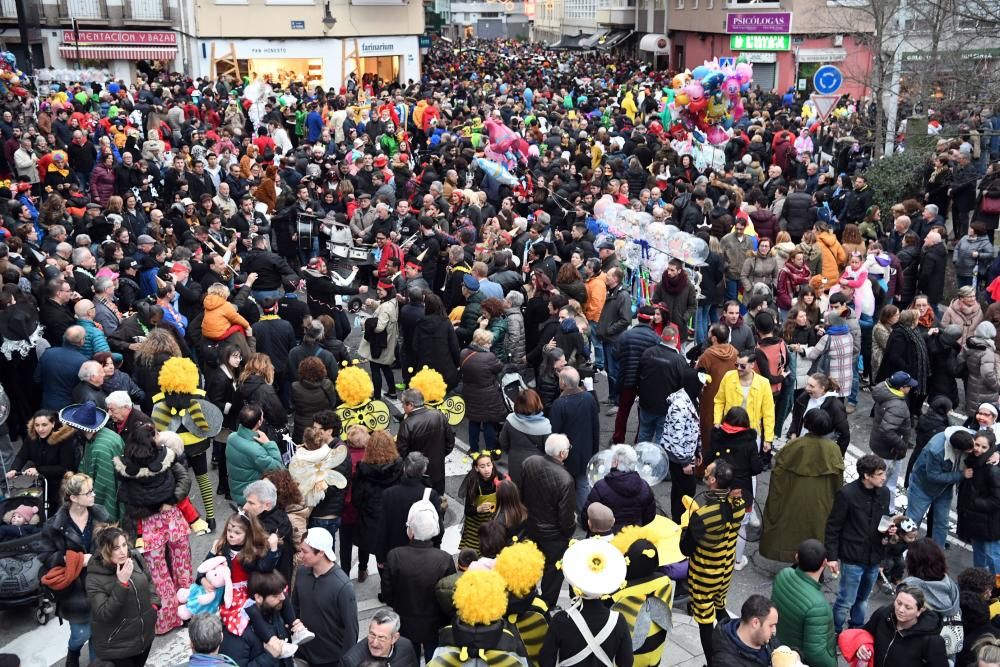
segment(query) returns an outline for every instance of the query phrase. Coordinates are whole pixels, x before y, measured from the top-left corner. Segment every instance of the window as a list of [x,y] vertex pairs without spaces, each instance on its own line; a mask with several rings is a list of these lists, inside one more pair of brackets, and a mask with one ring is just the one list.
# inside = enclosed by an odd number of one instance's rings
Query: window
[[266,5],[285,5],[296,6],[294,5],[303,6],[311,6],[315,5],[314,0],[266,0]]
[[681,10],[685,9],[685,5],[684,0],[676,0],[676,9]]
[[770,8],[780,8],[781,4],[780,0],[727,0],[727,7],[735,9],[747,9]]

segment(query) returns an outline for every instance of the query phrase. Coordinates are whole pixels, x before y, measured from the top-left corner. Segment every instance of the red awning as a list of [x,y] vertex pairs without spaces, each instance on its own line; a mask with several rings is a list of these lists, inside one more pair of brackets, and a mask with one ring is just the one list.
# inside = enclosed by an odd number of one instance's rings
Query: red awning
[[71,60],[81,59],[100,60],[126,60],[130,61],[147,60],[173,60],[177,54],[177,48],[173,46],[145,46],[83,45],[77,46],[70,44],[61,44],[59,48],[59,53],[63,58]]

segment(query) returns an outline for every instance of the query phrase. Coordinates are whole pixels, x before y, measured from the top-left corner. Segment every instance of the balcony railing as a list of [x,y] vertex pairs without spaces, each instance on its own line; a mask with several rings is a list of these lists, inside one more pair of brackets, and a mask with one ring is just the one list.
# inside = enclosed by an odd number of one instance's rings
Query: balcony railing
[[104,0],[62,0],[60,6],[64,11],[60,14],[70,18],[85,19],[99,19],[108,17],[107,6]]
[[167,0],[127,0],[125,4],[125,18],[138,21],[162,21],[171,19],[171,11],[169,6]]
[[7,19],[16,20],[17,16],[15,0],[0,0],[0,18]]

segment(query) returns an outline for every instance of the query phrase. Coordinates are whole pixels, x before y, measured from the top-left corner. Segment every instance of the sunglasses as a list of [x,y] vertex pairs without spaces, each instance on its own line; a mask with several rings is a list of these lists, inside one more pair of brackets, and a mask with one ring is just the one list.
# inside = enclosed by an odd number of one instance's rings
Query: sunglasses
[[736,366],[737,369],[744,370],[750,367],[750,364],[745,364],[737,363]]

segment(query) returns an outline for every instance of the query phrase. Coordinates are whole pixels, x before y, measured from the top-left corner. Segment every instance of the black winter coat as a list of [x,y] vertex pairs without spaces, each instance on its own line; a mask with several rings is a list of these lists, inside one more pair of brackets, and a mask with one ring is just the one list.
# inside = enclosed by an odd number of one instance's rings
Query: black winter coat
[[754,495],[752,481],[754,477],[762,472],[764,467],[757,443],[757,431],[749,429],[736,433],[727,433],[718,426],[712,429],[711,441],[703,461],[706,466],[720,458],[733,466],[734,472],[734,479],[733,486],[740,488],[748,508],[752,507]]
[[951,400],[953,406],[960,405],[957,380],[959,367],[958,360],[958,355],[961,349],[957,342],[953,345],[946,345],[942,340],[941,334],[925,338],[929,362],[928,387],[927,394],[929,398],[941,395],[945,396]]
[[970,454],[966,455],[966,464],[974,470],[972,479],[962,479],[958,486],[957,512],[958,516],[958,534],[961,539],[967,542],[978,540],[989,542],[1000,540],[1000,469],[985,462],[993,452],[988,452],[976,458]]
[[621,335],[615,343],[614,348],[614,354],[618,364],[618,383],[624,388],[634,388],[639,386],[640,360],[644,352],[659,343],[659,337],[649,324],[639,323]]
[[559,463],[547,455],[539,455],[525,459],[522,468],[521,496],[528,511],[526,535],[535,542],[562,540],[569,540],[575,531],[575,483],[571,474]]
[[[824,411],[832,418],[832,433],[835,437],[829,438],[836,442],[842,453],[845,453],[850,442],[850,427],[847,417],[846,409],[843,403],[837,396],[827,396],[819,408]],[[804,391],[794,402],[792,414],[792,420],[789,431],[789,439],[804,434],[803,420],[810,397]],[[818,434],[824,436],[827,434]]]
[[544,454],[544,442],[551,433],[551,425],[547,419],[531,422],[523,422],[515,415],[509,415],[499,432],[498,443],[507,461],[508,473],[510,479],[521,489],[521,469],[523,461],[530,456]]
[[238,387],[239,394],[244,403],[257,403],[262,407],[264,419],[269,434],[273,434],[277,430],[287,428],[288,418],[287,413],[272,385],[266,382],[262,376],[251,375]]
[[588,508],[592,502],[600,502],[612,510],[615,520],[612,532],[616,533],[626,526],[644,526],[656,517],[656,504],[654,496],[649,486],[636,471],[624,472],[613,469],[592,488],[580,513],[581,524],[585,524]]
[[877,531],[882,516],[889,513],[890,493],[886,487],[865,489],[860,479],[845,485],[838,491],[826,525],[825,540],[829,561],[837,560],[852,564],[875,565],[881,561],[885,548],[881,543],[882,535]]
[[414,541],[406,546],[399,547],[389,552],[381,580],[382,600],[400,614],[401,624],[400,633],[415,644],[436,642],[439,630],[446,625],[448,619],[435,601],[434,590],[439,580],[456,572],[452,557],[446,552],[433,546],[429,541]]
[[460,348],[454,327],[446,317],[425,317],[416,324],[412,343],[415,356],[414,369],[420,369],[426,366],[440,372],[450,390],[458,384],[459,378]]
[[[155,636],[156,609],[161,603],[148,568],[140,553],[129,552],[135,566],[127,587],[123,586],[117,578],[115,565],[105,564],[96,553],[88,565],[86,585],[87,597],[91,607],[91,639],[98,658],[111,660],[136,656],[149,649]],[[166,604],[174,603],[168,600]]]
[[312,425],[314,416],[317,412],[335,409],[339,402],[335,387],[329,378],[324,377],[321,382],[317,383],[303,380],[293,381],[291,389],[293,409],[293,425],[292,440],[297,443],[303,442],[304,430]]
[[676,391],[684,388],[694,376],[694,372],[688,365],[686,358],[676,350],[665,345],[659,344],[646,350],[641,357],[640,366],[638,399],[640,408],[652,414],[667,414],[667,398]]
[[385,562],[388,553],[397,547],[405,546],[410,542],[407,532],[406,521],[408,513],[413,504],[422,499],[425,492],[429,490],[429,500],[439,511],[439,519],[443,521],[443,515],[447,503],[443,502],[440,494],[427,486],[423,479],[408,478],[404,476],[393,486],[382,493],[382,507],[383,517],[377,525],[373,552],[378,562]]
[[499,423],[506,417],[507,411],[500,388],[499,377],[503,365],[491,351],[477,346],[472,346],[462,351],[461,360],[462,395],[466,405],[466,418],[470,421],[491,424]]
[[[52,568],[66,566],[66,553],[70,551],[86,554],[92,553],[92,544],[85,543],[70,516],[68,505],[64,505],[42,526],[42,568],[39,574],[43,576]],[[73,623],[86,623],[90,621],[90,605],[87,599],[86,588],[87,568],[84,568],[77,579],[61,591],[53,591],[57,604],[57,614],[61,619]],[[90,519],[87,533],[92,541],[93,533],[110,523],[110,516],[99,504],[90,509]]]
[[[223,426],[232,431],[237,430],[239,426],[238,419],[239,413],[245,403],[237,388],[235,381],[217,366],[209,366],[205,373],[205,383],[206,399],[223,411]],[[229,405],[228,411],[224,408]]]
[[397,483],[402,475],[402,459],[398,457],[395,461],[385,464],[373,464],[362,462],[357,465],[352,482],[351,502],[359,516],[360,536],[358,543],[368,553],[374,553],[379,522],[383,520],[383,506],[382,502],[384,491]]
[[442,488],[445,477],[444,459],[453,450],[455,443],[455,434],[446,417],[440,411],[425,407],[414,410],[402,420],[397,436],[397,449],[402,458],[412,451],[418,451],[424,454],[429,461],[427,474],[434,488]]
[[930,304],[941,304],[943,297],[945,278],[945,271],[947,263],[947,251],[944,243],[939,243],[926,249],[922,252],[918,276],[918,288],[920,292],[927,295]]
[[893,603],[876,610],[862,628],[867,631],[874,637],[874,650],[870,665],[897,665],[911,667],[945,667],[949,664],[944,641],[940,634],[942,622],[937,612],[927,609],[922,613],[913,627],[902,631],[897,630]]
[[901,268],[897,291],[900,304],[904,307],[909,307],[917,293],[917,287],[920,270],[920,257],[919,246],[913,245],[902,248],[896,256]]

